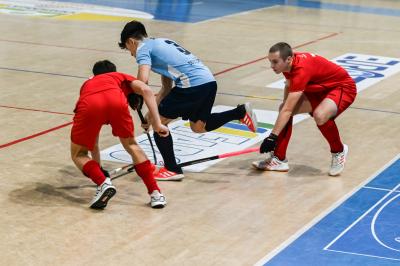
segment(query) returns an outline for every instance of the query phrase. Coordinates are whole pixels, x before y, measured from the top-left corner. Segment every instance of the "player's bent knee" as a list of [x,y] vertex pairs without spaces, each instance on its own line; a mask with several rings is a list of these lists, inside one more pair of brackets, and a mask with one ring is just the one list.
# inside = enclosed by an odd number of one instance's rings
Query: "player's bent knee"
[[88,150],[82,146],[79,145],[74,143],[71,143],[71,159],[73,160],[79,157],[86,156],[88,156]]
[[162,124],[166,126],[174,119],[171,119],[164,117],[160,115],[160,119]]
[[329,119],[329,116],[326,114],[322,112],[318,111],[314,111],[313,113],[313,117],[317,125],[322,125],[326,123]]
[[81,169],[82,159],[87,158],[89,158],[88,153],[88,151],[82,151],[82,150],[77,152],[71,153],[71,158],[75,165],[80,169]]
[[205,128],[205,123],[191,123],[190,126],[192,131],[196,133],[202,133],[207,132]]
[[207,131],[203,128],[199,128],[201,127],[193,126],[195,127],[191,127],[192,131],[196,133],[204,133]]

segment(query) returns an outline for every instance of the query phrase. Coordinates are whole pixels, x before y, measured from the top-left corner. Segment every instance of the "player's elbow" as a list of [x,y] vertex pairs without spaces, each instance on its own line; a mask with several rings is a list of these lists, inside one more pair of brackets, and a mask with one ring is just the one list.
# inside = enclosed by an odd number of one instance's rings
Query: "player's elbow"
[[141,89],[142,95],[145,98],[149,98],[154,97],[154,94],[152,90],[147,86],[143,86],[142,91]]
[[148,76],[144,75],[139,75],[138,78],[138,80],[142,81],[143,83],[148,84]]

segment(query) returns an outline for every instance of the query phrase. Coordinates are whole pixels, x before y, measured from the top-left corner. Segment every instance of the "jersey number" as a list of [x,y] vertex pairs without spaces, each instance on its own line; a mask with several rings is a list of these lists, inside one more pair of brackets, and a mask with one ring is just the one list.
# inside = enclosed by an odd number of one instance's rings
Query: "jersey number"
[[164,41],[168,44],[171,44],[175,46],[177,49],[179,51],[185,54],[186,55],[192,54],[190,52],[182,47],[176,43],[170,40],[166,40]]

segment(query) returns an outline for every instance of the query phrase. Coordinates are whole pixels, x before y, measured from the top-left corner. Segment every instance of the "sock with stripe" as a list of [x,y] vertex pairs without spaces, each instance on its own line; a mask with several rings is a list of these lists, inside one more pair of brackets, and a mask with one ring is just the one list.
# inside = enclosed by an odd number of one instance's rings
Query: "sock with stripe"
[[104,174],[101,169],[100,165],[94,160],[90,160],[83,166],[82,171],[84,174],[84,175],[88,177],[95,183],[99,186],[104,182],[106,178]]
[[157,191],[161,192],[154,177],[153,171],[154,169],[150,161],[148,160],[141,163],[134,165],[135,170],[138,175],[140,176],[147,188],[149,194],[150,194],[155,190],[159,190]]
[[245,108],[239,106],[235,108],[230,110],[218,113],[211,113],[207,119],[205,128],[207,131],[211,131],[216,129],[233,120],[238,120],[244,117],[246,113],[246,112]]

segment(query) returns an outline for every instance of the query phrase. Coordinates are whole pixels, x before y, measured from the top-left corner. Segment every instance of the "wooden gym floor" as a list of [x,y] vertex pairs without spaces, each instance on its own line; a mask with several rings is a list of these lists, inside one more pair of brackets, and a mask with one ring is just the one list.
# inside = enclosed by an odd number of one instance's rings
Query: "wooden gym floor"
[[[96,60],[109,59],[116,64],[119,71],[135,75],[137,68],[133,58],[118,48],[119,34],[127,19],[116,20],[26,16],[2,13],[0,17],[0,83],[0,119],[2,127],[0,137],[0,199],[2,210],[0,221],[0,265],[249,265],[266,262],[263,258],[292,239],[346,195],[351,192],[399,154],[400,144],[400,74],[394,74],[360,92],[354,104],[337,121],[342,138],[350,149],[345,171],[340,177],[329,177],[327,173],[331,158],[328,147],[311,118],[295,125],[288,153],[291,170],[287,173],[258,172],[251,168],[251,162],[263,157],[255,153],[227,159],[199,173],[187,172],[183,182],[165,182],[159,183],[168,200],[167,208],[155,211],[149,207],[145,188],[133,172],[114,181],[118,191],[105,211],[90,210],[87,206],[96,190],[92,183],[77,170],[70,159],[69,148],[72,113],[81,85],[91,74],[91,67]],[[285,4],[270,5],[210,18],[205,15],[216,10],[208,1],[182,1],[193,5],[193,14],[206,19],[192,22],[186,9],[185,22],[168,19],[141,19],[151,36],[172,38],[198,56],[215,74],[220,88],[215,104],[232,105],[250,101],[256,109],[277,110],[282,96],[282,90],[265,87],[283,77],[275,75],[264,58],[269,47],[279,41],[286,41],[298,50],[316,53],[331,59],[350,53],[399,58],[400,34],[400,3],[396,1],[332,1],[328,0],[315,7]],[[103,127],[99,146],[105,148],[118,143],[108,127]],[[156,92],[160,83],[158,75],[152,74],[150,83]],[[119,167],[117,163],[103,162],[107,169]],[[136,115],[136,134],[142,134]],[[330,8],[335,5],[350,7],[344,10]],[[241,1],[223,1],[234,7]],[[194,14],[196,5],[207,8]]]

